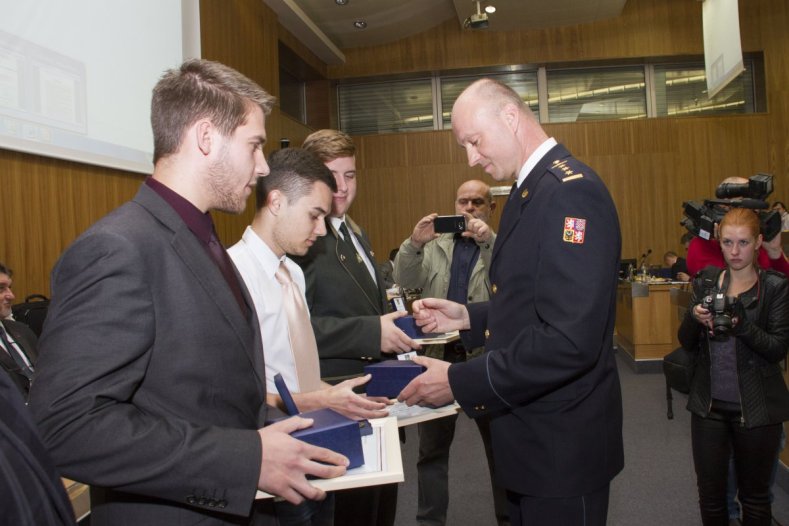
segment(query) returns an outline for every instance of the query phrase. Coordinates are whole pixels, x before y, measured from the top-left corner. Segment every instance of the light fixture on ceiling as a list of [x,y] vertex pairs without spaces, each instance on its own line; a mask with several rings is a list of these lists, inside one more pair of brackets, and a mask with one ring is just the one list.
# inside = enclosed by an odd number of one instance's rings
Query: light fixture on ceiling
[[491,14],[496,12],[496,7],[492,5],[487,5],[484,10],[485,10],[486,13]]
[[335,3],[340,6],[343,6],[348,4],[349,0],[335,0]]
[[357,29],[362,30],[367,28],[367,22],[363,20],[359,19],[358,19],[353,22],[354,27]]
[[481,0],[472,0],[476,5],[476,13],[471,14],[468,18],[465,19],[463,26],[466,29],[486,29],[489,25],[488,15],[487,12],[482,12],[480,4]]

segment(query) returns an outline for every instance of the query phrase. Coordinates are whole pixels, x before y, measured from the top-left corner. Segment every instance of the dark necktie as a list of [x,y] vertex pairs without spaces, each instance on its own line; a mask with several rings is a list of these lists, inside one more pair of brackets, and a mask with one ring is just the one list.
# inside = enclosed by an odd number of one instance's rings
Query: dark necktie
[[353,251],[358,257],[358,252],[356,248],[350,233],[347,227],[345,222],[343,220],[340,224],[339,229],[343,236],[343,240]]
[[13,359],[19,368],[21,373],[29,379],[31,379],[33,375],[33,367],[28,365],[20,354],[21,350],[14,346],[7,336],[4,326],[0,322],[0,340],[8,353]]
[[249,313],[236,275],[233,269],[233,266],[227,253],[216,236],[215,232],[212,232],[208,244],[209,252],[215,263],[219,268],[245,316]]

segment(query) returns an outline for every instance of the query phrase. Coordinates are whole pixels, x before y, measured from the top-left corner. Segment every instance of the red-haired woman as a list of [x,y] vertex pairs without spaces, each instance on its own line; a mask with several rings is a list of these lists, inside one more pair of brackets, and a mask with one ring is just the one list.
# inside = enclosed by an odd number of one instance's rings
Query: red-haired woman
[[691,434],[701,513],[703,525],[727,525],[726,485],[729,454],[733,451],[744,526],[769,525],[771,521],[769,489],[772,470],[778,453],[782,422],[789,419],[789,395],[778,363],[786,357],[789,346],[789,281],[781,274],[759,268],[755,262],[762,240],[759,217],[750,209],[734,208],[726,214],[720,224],[719,237],[726,268],[706,267],[693,280],[693,293],[688,313],[679,330],[679,340],[687,350],[697,354],[697,363],[687,407],[692,414]]

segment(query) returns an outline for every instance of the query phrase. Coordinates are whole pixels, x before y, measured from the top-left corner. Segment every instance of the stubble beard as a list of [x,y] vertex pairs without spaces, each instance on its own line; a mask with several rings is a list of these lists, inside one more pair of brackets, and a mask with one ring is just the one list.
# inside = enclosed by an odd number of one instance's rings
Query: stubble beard
[[237,193],[233,191],[234,183],[232,175],[233,171],[233,167],[228,161],[227,151],[225,149],[219,159],[209,168],[207,183],[214,201],[212,209],[232,214],[241,214],[246,207],[246,200],[242,193]]

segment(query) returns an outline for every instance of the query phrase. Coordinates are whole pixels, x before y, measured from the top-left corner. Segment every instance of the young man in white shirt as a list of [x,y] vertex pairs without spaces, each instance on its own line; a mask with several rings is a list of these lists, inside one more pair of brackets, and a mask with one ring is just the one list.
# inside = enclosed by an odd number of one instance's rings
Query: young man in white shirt
[[[336,184],[331,172],[315,155],[300,148],[287,148],[274,153],[269,160],[270,176],[258,179],[256,191],[256,215],[239,242],[228,250],[253,299],[260,324],[266,361],[267,400],[270,405],[283,406],[274,384],[274,376],[279,373],[292,393],[299,412],[329,407],[351,418],[373,418],[387,416],[386,403],[353,393],[353,388],[368,382],[369,375],[351,379],[334,386],[318,381],[310,385],[301,385],[305,375],[297,368],[302,364],[296,356],[302,348],[292,348],[291,341],[302,336],[294,334],[289,328],[283,287],[276,275],[281,266],[285,267],[302,300],[302,305],[306,305],[304,275],[301,268],[285,255],[304,255],[318,237],[326,234],[324,218],[330,212]],[[328,498],[322,502],[306,502],[296,507],[285,502],[277,504],[277,512],[281,525],[332,525],[333,500]],[[316,348],[312,357],[306,357],[312,378],[319,379],[320,373]],[[309,331],[308,311],[304,308],[304,317]]]

